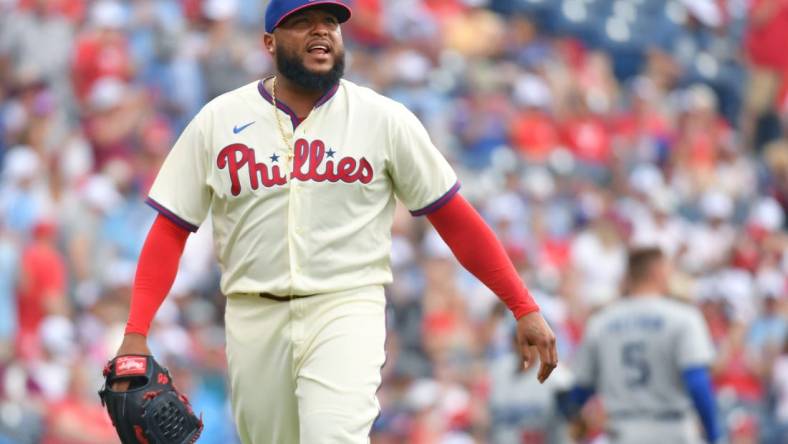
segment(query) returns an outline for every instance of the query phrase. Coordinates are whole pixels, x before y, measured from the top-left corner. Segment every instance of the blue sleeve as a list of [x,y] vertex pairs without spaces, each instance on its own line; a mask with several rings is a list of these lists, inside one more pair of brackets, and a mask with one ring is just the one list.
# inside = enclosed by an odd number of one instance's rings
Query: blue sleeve
[[571,419],[575,417],[579,413],[583,406],[595,393],[592,388],[577,386],[570,390],[559,394],[557,398],[558,407],[561,412],[566,418]]
[[716,442],[720,436],[720,432],[718,427],[715,401],[708,369],[705,367],[691,367],[683,371],[682,375],[685,386],[693,402],[705,430],[707,439],[711,443]]

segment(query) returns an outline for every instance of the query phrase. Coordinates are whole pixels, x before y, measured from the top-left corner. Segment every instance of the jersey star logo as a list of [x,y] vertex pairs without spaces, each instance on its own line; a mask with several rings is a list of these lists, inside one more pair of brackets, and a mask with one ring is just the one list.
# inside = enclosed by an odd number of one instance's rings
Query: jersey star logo
[[275,163],[278,162],[280,156],[279,156],[275,153],[271,156],[270,157],[271,161]]
[[327,157],[329,158],[333,158],[335,153],[336,153],[333,149],[329,148],[328,152],[327,150],[326,153]]
[[239,127],[238,125],[234,126],[233,131],[234,134],[238,134],[256,122],[254,121],[249,123],[248,123]]

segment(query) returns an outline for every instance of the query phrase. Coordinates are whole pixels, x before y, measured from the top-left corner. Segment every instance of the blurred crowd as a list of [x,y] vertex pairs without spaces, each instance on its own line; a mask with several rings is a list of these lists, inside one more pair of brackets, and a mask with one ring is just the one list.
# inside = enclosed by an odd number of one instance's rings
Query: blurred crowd
[[[417,113],[462,179],[462,191],[496,231],[558,336],[562,365],[544,386],[529,372],[521,373],[512,347],[514,319],[488,290],[461,268],[429,224],[399,208],[393,230],[392,264],[395,280],[388,290],[387,361],[379,394],[382,410],[372,432],[373,443],[568,443],[601,440],[605,409],[594,401],[583,411],[584,425],[567,424],[556,407],[555,394],[571,385],[571,360],[589,314],[619,298],[629,247],[657,245],[673,260],[672,296],[701,308],[717,349],[712,375],[722,424],[731,443],[788,443],[788,50],[788,0],[355,0],[353,19],[342,27],[348,54],[348,78],[401,102]],[[104,363],[115,353],[123,333],[137,257],[156,212],[142,202],[175,137],[208,99],[270,73],[272,65],[262,46],[263,0],[0,0],[0,443],[109,443],[118,440],[96,396]],[[177,279],[150,332],[150,345],[206,419],[204,443],[236,443],[227,397],[222,297],[208,220],[188,242]]]

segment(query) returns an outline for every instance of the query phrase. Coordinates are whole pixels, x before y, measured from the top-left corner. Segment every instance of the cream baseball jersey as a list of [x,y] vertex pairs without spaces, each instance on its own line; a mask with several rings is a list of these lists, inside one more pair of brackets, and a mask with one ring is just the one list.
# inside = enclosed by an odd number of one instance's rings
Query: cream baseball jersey
[[343,79],[317,102],[310,114],[302,121],[281,101],[275,107],[261,80],[227,93],[208,103],[189,123],[166,158],[151,189],[147,202],[162,214],[193,232],[210,212],[217,255],[222,272],[221,289],[224,294],[266,292],[281,296],[316,294],[390,282],[390,234],[396,195],[414,215],[428,214],[455,194],[460,187],[454,171],[432,142],[418,118],[400,104]]

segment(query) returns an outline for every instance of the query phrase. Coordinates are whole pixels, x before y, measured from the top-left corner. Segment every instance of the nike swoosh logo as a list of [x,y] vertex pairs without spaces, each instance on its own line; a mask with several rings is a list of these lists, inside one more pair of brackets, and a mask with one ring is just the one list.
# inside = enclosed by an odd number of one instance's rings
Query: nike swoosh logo
[[244,130],[248,127],[255,123],[255,121],[249,123],[239,127],[237,125],[233,128],[233,132],[234,134],[238,134]]

